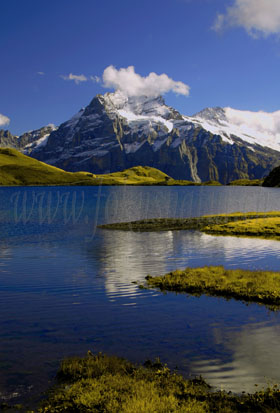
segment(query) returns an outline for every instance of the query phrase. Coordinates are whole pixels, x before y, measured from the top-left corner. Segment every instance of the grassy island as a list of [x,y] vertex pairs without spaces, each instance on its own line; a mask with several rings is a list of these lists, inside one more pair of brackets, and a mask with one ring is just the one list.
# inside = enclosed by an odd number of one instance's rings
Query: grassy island
[[249,302],[254,302],[267,305],[272,309],[280,308],[280,272],[260,271],[252,271],[239,269],[227,270],[222,266],[191,268],[188,267],[184,270],[176,270],[164,275],[155,277],[147,276],[146,279],[148,287],[156,287],[163,291],[168,291],[183,292],[195,295],[200,295],[204,294],[212,296],[221,296],[227,298],[233,298]]
[[[229,225],[231,224],[232,228],[240,223],[249,221],[254,222],[261,218],[264,224],[268,218],[271,223],[280,221],[280,211],[272,211],[270,212],[249,212],[243,213],[239,212],[227,214],[210,215],[191,218],[158,218],[134,221],[130,222],[123,222],[100,225],[99,228],[113,230],[151,231],[182,230],[197,230],[209,232],[218,233],[219,228],[231,228]],[[233,232],[230,235],[230,230],[228,229],[227,234],[232,236]],[[263,232],[265,227],[263,226]]]
[[280,408],[280,391],[276,387],[250,394],[236,395],[222,391],[214,391],[201,377],[187,380],[178,374],[170,371],[168,367],[161,364],[159,360],[152,362],[148,361],[142,366],[136,365],[124,359],[112,356],[108,356],[101,353],[94,355],[89,352],[88,356],[84,358],[71,358],[63,361],[58,373],[58,385],[51,390],[48,397],[36,411],[40,413],[76,412],[83,413],[87,412],[96,413],[100,412],[109,413],[175,413],[246,412],[277,412]]

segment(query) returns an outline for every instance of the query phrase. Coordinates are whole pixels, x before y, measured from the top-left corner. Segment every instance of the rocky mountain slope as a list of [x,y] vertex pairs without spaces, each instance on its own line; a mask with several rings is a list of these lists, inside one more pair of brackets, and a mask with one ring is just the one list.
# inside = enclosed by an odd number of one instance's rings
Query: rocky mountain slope
[[57,129],[54,125],[50,124],[37,130],[30,131],[25,133],[19,137],[11,134],[8,130],[0,130],[0,147],[15,148],[26,152],[26,154],[32,152],[46,143],[48,138],[51,133]]
[[106,173],[123,170],[138,165],[155,167],[176,179],[185,179],[197,182],[215,180],[225,183],[237,179],[257,179],[265,176],[280,163],[280,144],[275,136],[267,136],[262,132],[246,128],[232,122],[232,108],[208,108],[191,117],[181,115],[178,111],[166,105],[162,97],[149,98],[145,97],[127,97],[119,92],[96,96],[89,105],[56,129],[52,126],[35,131],[17,138],[7,132],[0,132],[0,146],[15,147],[35,158],[68,171],[88,171],[94,173]]

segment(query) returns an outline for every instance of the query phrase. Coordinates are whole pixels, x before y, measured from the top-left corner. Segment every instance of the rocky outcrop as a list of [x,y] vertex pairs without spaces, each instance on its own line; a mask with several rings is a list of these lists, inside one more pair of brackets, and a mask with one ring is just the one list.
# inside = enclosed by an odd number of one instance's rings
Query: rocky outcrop
[[20,136],[16,136],[12,135],[9,131],[5,130],[0,130],[0,147],[5,147],[14,148],[24,152],[27,154],[36,150],[40,147],[44,146],[49,136],[52,132],[56,130],[55,126],[51,124],[41,128],[40,129],[27,132]]
[[18,147],[18,138],[10,133],[8,130],[0,130],[0,147],[5,147],[14,148]]

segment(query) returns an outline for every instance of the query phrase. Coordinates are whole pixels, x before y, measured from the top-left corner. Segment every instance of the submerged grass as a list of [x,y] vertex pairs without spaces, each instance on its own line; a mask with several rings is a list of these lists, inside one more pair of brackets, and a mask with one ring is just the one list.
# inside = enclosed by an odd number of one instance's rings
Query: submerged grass
[[204,294],[212,296],[219,296],[264,304],[274,310],[280,308],[280,272],[260,271],[254,271],[238,269],[227,270],[222,266],[207,266],[196,268],[187,268],[184,270],[176,270],[164,275],[155,277],[147,276],[146,278],[148,287],[156,287],[164,291],[169,291],[184,292],[195,295],[200,295]]
[[96,355],[89,354],[86,358],[70,358],[63,361],[58,374],[58,385],[51,390],[47,398],[36,412],[43,413],[73,412],[136,413],[193,413],[216,412],[277,412],[280,408],[280,392],[277,387],[260,391],[254,394],[235,395],[221,391],[214,391],[201,377],[187,381],[180,375],[171,371],[166,365],[162,365],[159,360],[146,362],[143,366],[136,365],[124,359],[100,353]]

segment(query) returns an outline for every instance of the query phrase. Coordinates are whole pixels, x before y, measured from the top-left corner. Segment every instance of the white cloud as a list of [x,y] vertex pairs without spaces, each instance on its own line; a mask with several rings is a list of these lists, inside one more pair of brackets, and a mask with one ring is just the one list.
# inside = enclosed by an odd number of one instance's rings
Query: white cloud
[[187,96],[189,95],[190,87],[182,82],[173,80],[165,74],[158,75],[152,71],[147,77],[143,77],[135,72],[134,66],[130,66],[126,68],[117,69],[111,65],[106,68],[103,73],[103,86],[106,88],[112,88],[121,92],[128,96],[157,96],[170,91]]
[[7,116],[0,114],[0,126],[7,125],[10,123],[10,120]]
[[258,112],[242,111],[234,109],[227,107],[229,108],[224,108],[227,120],[231,126],[235,126],[238,128],[237,133],[239,137],[241,132],[244,135],[244,139],[249,141],[247,137],[254,136],[253,142],[279,150],[280,148],[280,110],[270,113],[265,112],[261,111]]
[[46,75],[45,74],[45,73],[41,71],[40,71],[36,73],[39,75],[42,76]]
[[271,34],[280,34],[280,0],[234,0],[234,4],[230,7],[228,7],[225,14],[218,14],[213,29],[219,31],[227,27],[239,26],[245,28],[248,33],[253,37],[257,37],[260,35],[267,36]]
[[102,82],[101,81],[100,77],[96,76],[90,76],[90,78],[93,82],[98,83]]
[[73,81],[77,84],[81,83],[82,82],[86,82],[88,80],[86,76],[82,74],[80,75],[75,75],[71,73],[70,74],[65,76],[66,75],[61,75],[61,78],[65,80],[69,80]]
[[275,112],[269,113],[261,111],[257,112],[245,111],[238,110],[230,108],[225,108],[226,114],[227,119],[232,123],[238,126],[246,125],[251,128],[257,130],[262,133],[270,133],[275,134],[280,133],[280,110]]

